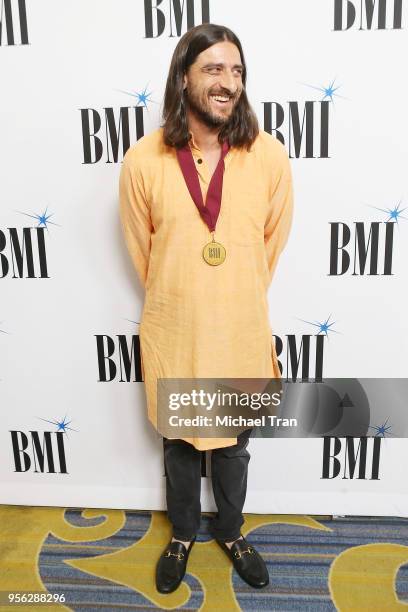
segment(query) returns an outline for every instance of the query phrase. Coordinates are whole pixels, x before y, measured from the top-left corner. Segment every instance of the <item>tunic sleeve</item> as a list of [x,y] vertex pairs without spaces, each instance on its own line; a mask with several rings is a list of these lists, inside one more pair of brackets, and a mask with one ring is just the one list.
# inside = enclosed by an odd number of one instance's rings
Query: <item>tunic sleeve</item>
[[130,157],[130,152],[128,151],[124,158],[121,170],[119,182],[119,192],[120,214],[121,223],[126,245],[132,260],[141,284],[145,288],[148,269],[151,244],[151,236],[153,229],[150,214],[150,210],[143,185],[143,180],[140,168],[135,160]]
[[272,196],[269,202],[269,212],[265,223],[264,232],[264,240],[267,260],[269,271],[269,282],[271,282],[279,257],[287,241],[292,222],[293,214],[293,191],[291,170],[288,156],[283,145],[279,144],[278,149],[280,153],[274,161],[275,168],[278,165],[277,179],[273,188]]

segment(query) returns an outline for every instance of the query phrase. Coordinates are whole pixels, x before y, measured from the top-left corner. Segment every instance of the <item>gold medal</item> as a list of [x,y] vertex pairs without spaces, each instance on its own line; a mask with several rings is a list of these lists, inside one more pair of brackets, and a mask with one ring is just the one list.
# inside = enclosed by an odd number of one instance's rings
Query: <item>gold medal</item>
[[202,218],[212,234],[212,240],[203,247],[202,253],[204,261],[212,266],[217,266],[223,263],[226,257],[226,250],[224,246],[214,240],[214,235],[216,223],[219,215],[221,204],[224,167],[224,158],[229,149],[229,145],[228,140],[224,140],[222,144],[220,158],[211,179],[206,196],[206,203],[204,204],[202,193],[197,170],[195,164],[189,144],[176,150],[178,161],[187,186],[192,199],[197,207]]
[[210,265],[214,266],[219,265],[223,263],[226,257],[226,250],[224,246],[220,243],[214,240],[214,233],[212,233],[212,241],[208,243],[204,246],[202,254],[205,261]]

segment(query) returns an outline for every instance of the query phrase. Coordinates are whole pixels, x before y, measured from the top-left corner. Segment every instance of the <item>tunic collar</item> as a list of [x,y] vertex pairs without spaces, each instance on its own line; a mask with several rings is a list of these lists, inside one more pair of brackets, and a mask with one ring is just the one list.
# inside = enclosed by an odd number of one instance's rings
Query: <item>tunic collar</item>
[[[189,134],[191,137],[189,141],[189,144],[192,151],[193,155],[200,155],[201,151],[194,139],[194,135],[192,131],[190,130],[189,129]],[[224,159],[224,162],[226,166],[227,166],[232,156],[234,151],[234,147],[230,147],[230,148],[227,154]]]
[[189,143],[191,148],[197,151],[201,151],[200,150],[196,143],[194,139],[194,135],[192,131],[190,129],[189,131],[190,139]]

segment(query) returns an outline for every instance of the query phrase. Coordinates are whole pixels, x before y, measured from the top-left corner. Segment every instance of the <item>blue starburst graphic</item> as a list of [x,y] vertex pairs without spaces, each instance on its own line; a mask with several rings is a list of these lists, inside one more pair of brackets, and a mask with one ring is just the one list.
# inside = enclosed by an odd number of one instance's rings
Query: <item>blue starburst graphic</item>
[[387,425],[389,418],[389,416],[384,423],[382,425],[378,426],[369,426],[370,428],[375,430],[376,432],[375,437],[381,437],[385,438],[388,435],[393,435],[392,433],[387,430],[391,430],[391,425],[387,426]]
[[385,209],[374,206],[369,206],[376,209],[386,213],[388,217],[385,222],[391,221],[390,220],[394,221],[398,224],[399,219],[407,219],[407,217],[400,214],[408,208],[406,207],[400,210],[400,208],[402,201],[400,200],[398,204],[392,209],[391,208],[387,208]]
[[67,415],[65,415],[64,419],[59,421],[57,420],[49,420],[38,417],[39,419],[52,424],[56,426],[57,428],[57,432],[62,431],[63,433],[67,433],[67,430],[77,431],[79,431],[67,426],[73,421],[66,421]]
[[132,323],[139,324],[140,324],[140,322],[132,320],[125,318],[123,319]]
[[308,321],[301,319],[297,319],[319,328],[318,334],[322,333],[326,335],[327,339],[328,337],[328,332],[341,333],[331,328],[336,322],[333,322],[329,323],[329,320],[331,316],[331,313],[325,322],[319,322],[315,321],[315,322]]
[[322,96],[321,101],[328,99],[334,104],[334,96],[345,99],[344,96],[338,95],[337,90],[342,86],[336,86],[335,88],[335,83],[336,79],[334,79],[329,85],[324,87],[320,87],[304,83],[302,84],[319,91],[323,93],[323,98]]
[[[2,329],[0,329],[1,334],[2,333],[7,333],[5,334],[10,333]],[[0,324],[4,322],[2,321],[0,321]]]
[[152,93],[147,91],[148,86],[146,84],[146,86],[143,91],[139,92],[135,91],[131,92],[122,90],[116,90],[136,98],[137,102],[136,101],[136,106],[140,106],[139,105],[143,106],[147,109],[148,109],[147,102],[151,103],[151,102],[155,103],[150,97]]
[[27,216],[29,216],[35,219],[39,222],[37,226],[38,227],[42,226],[46,228],[48,232],[48,224],[58,225],[60,225],[49,220],[49,219],[54,213],[47,215],[48,206],[42,214],[36,214],[34,215],[20,211],[16,211]]

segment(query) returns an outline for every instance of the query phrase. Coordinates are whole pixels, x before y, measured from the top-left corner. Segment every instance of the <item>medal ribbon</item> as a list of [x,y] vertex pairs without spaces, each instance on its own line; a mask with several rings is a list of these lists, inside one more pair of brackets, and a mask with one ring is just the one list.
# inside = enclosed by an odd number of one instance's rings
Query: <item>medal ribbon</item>
[[211,232],[215,231],[216,223],[219,215],[221,204],[223,180],[224,168],[224,158],[229,149],[229,145],[227,141],[223,141],[222,146],[220,159],[210,181],[207,193],[205,206],[204,203],[197,170],[189,144],[180,149],[176,149],[177,157],[187,186],[191,196],[197,207],[203,220],[204,220]]

